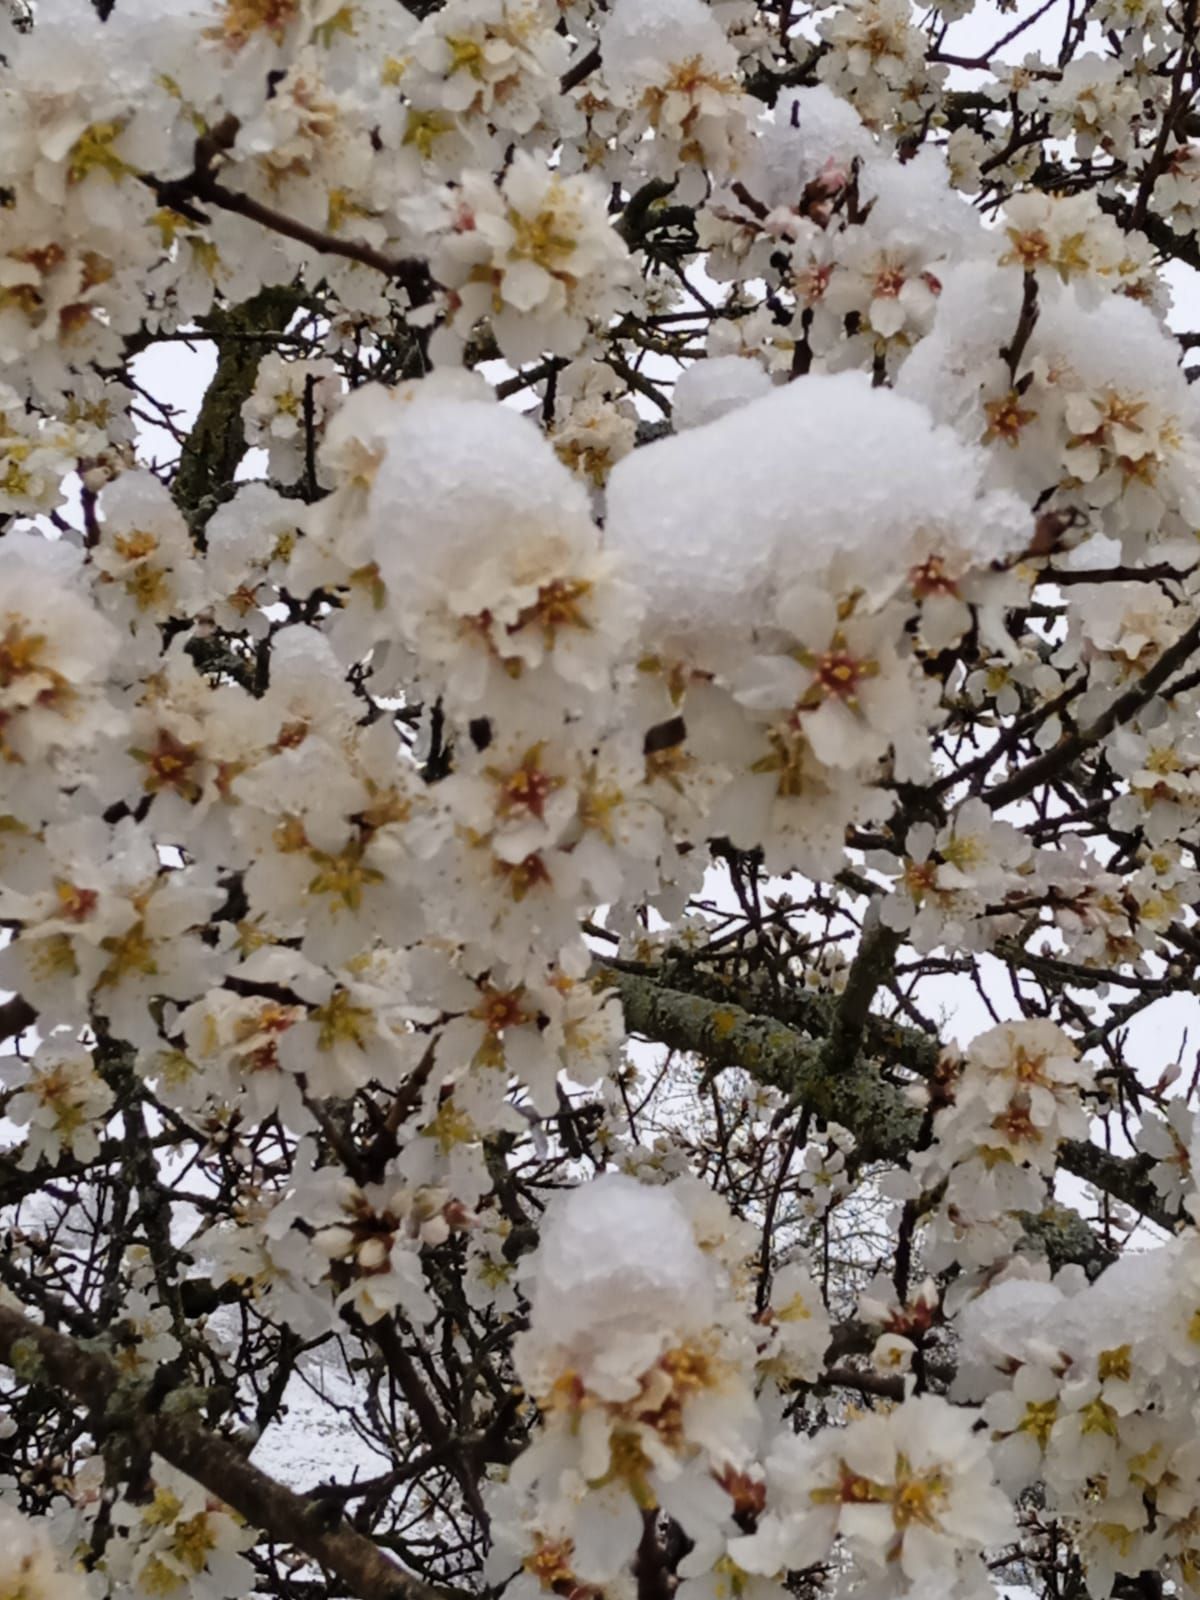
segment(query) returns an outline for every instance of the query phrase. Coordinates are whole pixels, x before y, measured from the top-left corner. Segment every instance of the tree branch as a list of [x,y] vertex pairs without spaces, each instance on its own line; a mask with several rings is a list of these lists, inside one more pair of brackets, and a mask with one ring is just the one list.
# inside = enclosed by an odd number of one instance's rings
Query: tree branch
[[17,1036],[36,1021],[37,1012],[20,995],[16,995],[0,1004],[0,1043]]
[[218,345],[217,368],[206,392],[195,423],[184,446],[172,489],[176,502],[194,526],[202,526],[214,507],[205,504],[232,482],[246,448],[241,408],[252,392],[265,345],[245,338],[247,332],[278,332],[284,330],[302,300],[298,289],[272,286],[232,309],[214,311],[204,322]]
[[89,1408],[103,1428],[121,1430],[205,1487],[256,1527],[303,1552],[340,1580],[347,1592],[361,1600],[444,1600],[442,1592],[400,1569],[375,1544],[338,1519],[331,1528],[329,1509],[288,1489],[250,1463],[233,1443],[200,1427],[186,1415],[168,1410],[150,1411],[143,1405],[127,1404],[130,1391],[118,1366],[102,1353],[84,1349],[70,1337],[32,1322],[19,1312],[0,1303],[0,1358],[21,1379],[66,1403],[68,1399]]
[[1117,727],[1129,721],[1167,682],[1173,672],[1184,664],[1200,645],[1200,619],[1196,620],[1132,687],[1112,701],[1105,711],[1086,727],[1062,739],[1048,751],[1031,761],[1006,780],[985,791],[982,797],[993,810],[997,810],[1025,796],[1060,773],[1083,752],[1099,743]]
[[856,1057],[845,1070],[830,1071],[825,1042],[809,1039],[775,1018],[750,1012],[731,1002],[718,1002],[661,985],[651,978],[603,968],[607,978],[620,992],[628,1030],[672,1048],[702,1056],[715,1072],[737,1066],[826,1121],[835,1121],[851,1129],[866,1159],[892,1159],[910,1147],[922,1120],[920,1111],[906,1103],[900,1090],[882,1078],[872,1065]]
[[[884,1078],[875,1063],[861,1055],[831,1071],[825,1045],[770,1017],[753,1013],[734,1003],[714,1001],[658,984],[653,978],[601,966],[602,973],[620,994],[629,1031],[676,1049],[702,1056],[716,1072],[733,1066],[788,1095],[795,1104],[849,1128],[866,1160],[902,1161],[913,1147],[923,1114],[906,1100],[902,1087]],[[1063,1141],[1057,1154],[1061,1167],[1125,1203],[1169,1233],[1178,1223],[1148,1178],[1146,1162],[1140,1157],[1120,1157],[1085,1141]],[[891,1065],[925,1078],[931,1069],[931,1040],[925,1033],[874,1017],[863,1019],[868,1038],[876,1023],[890,1044]],[[1106,1250],[1092,1233],[1071,1235],[1060,1226],[1055,1230],[1077,1261],[1081,1249],[1093,1264]]]

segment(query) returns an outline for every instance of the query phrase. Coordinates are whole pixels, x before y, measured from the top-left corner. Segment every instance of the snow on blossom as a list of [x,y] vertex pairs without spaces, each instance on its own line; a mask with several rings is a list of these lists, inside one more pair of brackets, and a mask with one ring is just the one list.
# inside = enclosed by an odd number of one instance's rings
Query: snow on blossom
[[764,166],[768,187],[759,197],[767,205],[798,204],[811,185],[817,185],[833,196],[848,183],[855,161],[864,162],[876,153],[877,143],[851,105],[824,84],[782,92],[771,117],[764,122],[757,145]]
[[[1153,1569],[1171,1591],[1200,1589],[1200,1194],[1183,1043],[1146,1034],[1141,1002],[1187,991],[1199,894],[1200,744],[1190,663],[1152,697],[1138,687],[1196,621],[1200,411],[1171,305],[1200,211],[1181,22],[1158,0],[1099,0],[1060,51],[972,64],[952,30],[972,0],[832,0],[811,14],[739,0],[116,0],[0,0],[0,982],[18,1044],[0,1062],[19,1217],[4,1294],[54,1292],[64,1336],[95,1326],[133,1384],[200,1373],[226,1445],[338,1360],[356,1430],[386,1458],[349,1517],[386,1545],[408,1495],[492,1525],[487,1556],[428,1543],[421,1580],[591,1600],[656,1588],[685,1600],[781,1600],[802,1583],[872,1599],[976,1600],[1041,1558],[1044,1526],[1099,1600]],[[165,1462],[48,1434],[22,1401],[16,1493],[52,1512],[38,1524],[0,1503],[0,1598],[238,1599],[281,1545]],[[868,1116],[756,1078],[755,1041],[813,1063],[859,1004],[870,979],[858,1062],[922,1136],[885,1165]],[[980,955],[1020,973],[1019,1011],[958,1050],[903,1043]],[[160,1205],[104,1169],[131,1159],[143,1096]],[[218,364],[197,424],[169,392],[195,353]],[[367,1341],[392,1339],[423,1371],[392,1397]],[[1053,1183],[1067,1164],[1113,1191],[1068,1213]],[[1105,1267],[1114,1239],[1140,1246],[1125,1201],[1174,1233]],[[644,987],[666,1061],[625,1044]],[[1032,791],[998,817],[990,786],[1023,769]],[[682,1014],[704,1016],[713,1068],[699,1075]],[[412,1395],[424,1389],[462,1453],[447,1456]],[[1096,1122],[1124,1122],[1134,1155],[1100,1147]],[[76,1175],[105,1205],[66,1215]],[[894,975],[856,957],[896,940]],[[329,1554],[315,1516],[301,1561]]]
[[722,356],[695,363],[680,374],[673,393],[673,423],[677,429],[695,427],[715,420],[726,413],[767,393],[771,386],[769,377],[757,362],[734,356]]
[[611,1174],[566,1194],[543,1226],[531,1296],[531,1332],[521,1347],[521,1365],[525,1380],[537,1393],[546,1390],[565,1371],[577,1372],[586,1387],[615,1399],[629,1397],[643,1372],[674,1342],[702,1332],[711,1322],[716,1302],[710,1271],[694,1239],[688,1216],[668,1189],[645,1186],[622,1176]]
[[[661,652],[688,655],[699,647],[700,660],[717,664],[725,640],[735,655],[768,610],[769,596],[794,582],[864,583],[872,598],[885,599],[913,568],[937,553],[950,562],[986,562],[1017,551],[1028,536],[1027,515],[1013,498],[979,493],[984,460],[935,427],[925,410],[883,390],[871,390],[859,375],[813,376],[746,404],[708,424],[636,451],[614,469],[609,488],[607,542],[622,554],[649,601],[645,627]],[[871,474],[858,469],[869,458]]]
[[[763,845],[774,868],[799,867],[820,877],[836,869],[847,825],[876,817],[885,803],[875,784],[885,758],[897,774],[919,779],[928,765],[928,729],[937,716],[912,654],[906,607],[932,587],[956,599],[972,568],[1020,548],[1030,535],[1026,515],[1007,495],[979,493],[984,458],[961,450],[925,413],[847,374],[788,385],[707,423],[642,449],[618,465],[609,484],[606,538],[646,596],[643,672],[665,674],[685,724],[675,768],[694,773],[706,741],[724,778],[714,822],[739,845]],[[715,675],[731,696],[687,686]],[[863,475],[855,462],[860,448],[872,456],[874,471]],[[836,419],[854,412],[854,446]]]
[[571,1509],[572,1568],[585,1580],[603,1582],[618,1572],[641,1537],[642,1509],[661,1504],[695,1535],[729,1513],[728,1494],[703,1469],[707,1461],[719,1469],[741,1467],[758,1420],[736,1336],[720,1328],[721,1278],[698,1245],[688,1213],[669,1189],[648,1186],[618,1174],[607,1174],[563,1196],[544,1223],[530,1291],[532,1321],[516,1345],[517,1370],[543,1412],[543,1430],[513,1469],[510,1480],[518,1490],[539,1484],[552,1504],[561,1497]]
[[378,568],[405,641],[428,673],[445,686],[456,709],[477,704],[505,683],[514,699],[561,697],[563,684],[600,691],[634,620],[635,593],[617,577],[611,557],[601,551],[587,493],[529,421],[504,408],[431,398],[398,411],[387,434],[382,463],[374,473],[367,510]]
[[985,1290],[966,1306],[960,1319],[960,1333],[974,1351],[989,1353],[992,1367],[975,1369],[975,1381],[987,1392],[982,1412],[989,1426],[998,1476],[1013,1493],[1038,1477],[1047,1485],[1051,1510],[1080,1520],[1083,1560],[1090,1590],[1099,1593],[1119,1573],[1132,1572],[1155,1554],[1186,1567],[1194,1551],[1191,1521],[1197,1484],[1193,1441],[1182,1396],[1190,1392],[1197,1355],[1196,1331],[1200,1293],[1195,1238],[1189,1233],[1159,1248],[1126,1257],[1104,1270],[1090,1285],[1061,1272],[1053,1284],[1010,1277]]
[[[1197,401],[1169,352],[1172,343],[1151,311],[1125,294],[1097,291],[1098,298],[1081,300],[1074,287],[1060,288],[1056,269],[1039,288],[1038,314],[1016,372],[1010,372],[1002,355],[1018,329],[1021,297],[1017,275],[1005,286],[1005,269],[976,263],[958,267],[940,297],[931,334],[905,364],[899,385],[972,440],[990,448],[989,479],[1041,504],[1085,514],[1081,521],[1120,541],[1130,560],[1142,554],[1149,543],[1186,539],[1200,512],[1200,472],[1194,436]],[[1027,253],[1049,262],[1053,253],[1037,220],[1031,222]]]

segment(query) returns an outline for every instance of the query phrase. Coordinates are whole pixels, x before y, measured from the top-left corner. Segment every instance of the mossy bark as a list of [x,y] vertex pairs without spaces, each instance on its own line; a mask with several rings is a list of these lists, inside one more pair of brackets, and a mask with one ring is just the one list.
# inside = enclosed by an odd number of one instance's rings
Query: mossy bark
[[174,497],[195,532],[200,532],[217,505],[221,494],[232,481],[247,446],[241,408],[251,394],[262,357],[269,348],[269,336],[284,331],[303,299],[300,290],[286,286],[273,286],[232,308],[215,310],[204,321],[205,330],[213,336],[217,350],[217,366],[183,450],[172,488]]
[[[602,978],[620,993],[628,1031],[672,1049],[695,1054],[708,1064],[711,1074],[735,1067],[786,1095],[797,1109],[845,1126],[854,1136],[862,1159],[902,1163],[915,1145],[923,1113],[905,1094],[905,1083],[887,1074],[902,1074],[910,1081],[927,1077],[937,1057],[937,1042],[922,1032],[870,1015],[855,1032],[861,1045],[852,1056],[844,1051],[851,1035],[845,1028],[823,1038],[813,1038],[786,1023],[723,998],[716,999],[659,983],[653,976],[601,967]],[[1166,1208],[1148,1177],[1145,1158],[1117,1156],[1089,1142],[1068,1140],[1058,1148],[1059,1166],[1130,1206],[1169,1232],[1180,1219]],[[1073,1259],[1093,1271],[1111,1260],[1111,1252],[1076,1212],[1054,1203],[1025,1229],[1035,1243],[1040,1242],[1056,1266]]]

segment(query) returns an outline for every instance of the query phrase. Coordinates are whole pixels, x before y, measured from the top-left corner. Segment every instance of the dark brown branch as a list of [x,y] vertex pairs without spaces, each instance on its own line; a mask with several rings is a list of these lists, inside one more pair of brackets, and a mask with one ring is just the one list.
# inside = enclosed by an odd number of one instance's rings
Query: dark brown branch
[[17,995],[0,1004],[0,1042],[16,1037],[32,1025],[36,1018],[38,1012],[21,997]]
[[1167,164],[1169,142],[1176,132],[1180,115],[1188,110],[1184,81],[1195,38],[1196,18],[1196,0],[1185,0],[1181,43],[1171,78],[1170,101],[1164,110],[1152,153],[1143,170],[1132,211],[1133,227],[1141,228],[1146,219],[1153,190]]
[[392,257],[363,241],[342,239],[314,228],[244,194],[229,189],[211,176],[203,175],[196,182],[194,194],[205,203],[244,217],[275,233],[303,244],[320,254],[341,257],[368,267],[402,284],[417,303],[429,298],[430,280],[426,263],[416,258]]
[[1026,796],[1064,771],[1079,755],[1099,743],[1117,727],[1129,721],[1168,681],[1172,674],[1188,660],[1200,644],[1200,622],[1198,618],[1131,688],[1111,702],[1107,709],[1088,726],[1062,739],[1048,751],[1030,762],[1003,782],[984,792],[983,797],[994,811]]
[[171,1414],[169,1396],[164,1410],[150,1412],[123,1383],[122,1371],[105,1355],[81,1348],[73,1339],[35,1323],[8,1306],[0,1305],[0,1360],[12,1368],[20,1380],[34,1385],[64,1404],[69,1400],[89,1408],[101,1429],[123,1431],[199,1483],[258,1528],[303,1552],[339,1579],[346,1592],[362,1600],[444,1600],[443,1593],[402,1570],[371,1541],[340,1520],[329,1527],[329,1509],[290,1490],[250,1463],[233,1443],[199,1426],[182,1412]]
[[583,82],[597,68],[601,65],[601,52],[598,44],[583,54],[569,66],[560,79],[560,92],[566,94]]
[[246,218],[277,234],[303,244],[322,255],[331,255],[357,262],[403,284],[416,304],[428,300],[431,283],[426,263],[416,258],[391,257],[361,240],[345,240],[304,223],[242,193],[227,188],[215,174],[219,163],[235,146],[240,127],[237,117],[228,114],[222,121],[195,141],[193,172],[178,180],[163,183],[148,175],[145,181],[154,189],[161,203],[194,221],[208,220],[195,208],[196,201]]

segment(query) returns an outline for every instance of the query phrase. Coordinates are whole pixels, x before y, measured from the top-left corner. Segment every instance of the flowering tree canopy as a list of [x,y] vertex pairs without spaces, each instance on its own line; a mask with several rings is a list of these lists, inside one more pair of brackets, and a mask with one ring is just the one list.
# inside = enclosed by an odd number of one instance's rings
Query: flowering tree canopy
[[1195,0],[381,0],[0,0],[0,1600],[786,1600],[980,1600],[1015,1587],[1051,1600],[1200,1594],[1200,1156],[1193,1010],[1200,977],[1200,437],[1188,313],[1200,260],[1200,44]]

